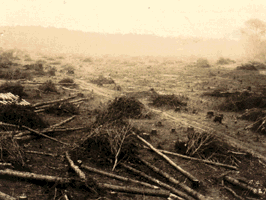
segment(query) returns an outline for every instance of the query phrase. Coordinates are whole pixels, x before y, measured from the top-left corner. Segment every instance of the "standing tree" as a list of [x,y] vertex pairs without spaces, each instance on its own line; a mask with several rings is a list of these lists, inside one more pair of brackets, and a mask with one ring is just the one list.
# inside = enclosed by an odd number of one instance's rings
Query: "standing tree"
[[266,22],[262,21],[258,19],[251,19],[245,22],[245,27],[241,29],[242,36],[243,35],[246,39],[247,43],[246,49],[248,54],[254,59],[258,59],[262,61],[266,61]]

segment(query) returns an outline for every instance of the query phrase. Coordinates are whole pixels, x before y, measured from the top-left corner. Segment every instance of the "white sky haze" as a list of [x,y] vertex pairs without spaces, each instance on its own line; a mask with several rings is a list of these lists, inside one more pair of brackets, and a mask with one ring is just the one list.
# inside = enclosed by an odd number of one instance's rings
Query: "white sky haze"
[[226,37],[231,38],[238,38],[238,30],[245,22],[251,18],[257,18],[266,22],[266,1],[260,0],[250,0],[234,1],[230,0],[220,1],[203,0],[199,1],[195,0],[136,0],[132,1],[120,0],[99,0],[95,1],[83,0],[8,0],[1,0],[0,15],[0,26],[14,26],[18,25],[25,26],[36,26],[64,28],[72,30],[79,30],[87,32],[114,33],[121,33],[152,34],[160,36],[194,36],[199,37],[222,38]]

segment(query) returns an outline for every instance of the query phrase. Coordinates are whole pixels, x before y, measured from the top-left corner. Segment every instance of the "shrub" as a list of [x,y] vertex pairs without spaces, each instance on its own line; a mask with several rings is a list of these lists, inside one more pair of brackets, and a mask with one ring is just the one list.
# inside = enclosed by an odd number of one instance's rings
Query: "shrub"
[[224,65],[232,63],[235,63],[235,61],[228,58],[226,58],[220,57],[218,61],[217,60],[217,64]]
[[15,95],[17,95],[21,97],[24,96],[28,96],[24,91],[24,87],[19,83],[15,83],[7,82],[1,85],[0,86],[0,93],[6,93],[10,92]]
[[180,106],[187,106],[187,102],[185,102],[189,99],[186,97],[181,95],[177,95],[171,94],[173,95],[159,95],[159,94],[151,97],[152,101],[151,105],[158,107],[166,106],[167,107],[174,108]]
[[96,85],[102,86],[104,84],[113,84],[116,82],[111,78],[107,78],[102,75],[100,75],[97,79],[93,79],[92,78],[91,83],[98,84]]
[[19,69],[15,69],[17,70],[0,70],[0,78],[10,80],[25,79],[30,79],[31,77],[29,73],[23,72]]
[[82,61],[84,62],[92,62],[92,59],[91,58],[87,58]]
[[207,68],[211,67],[207,59],[201,58],[199,58],[196,62],[196,66],[199,67],[203,68]]
[[60,65],[62,63],[59,61],[54,61],[56,62],[52,62],[49,64],[54,65]]
[[60,81],[58,82],[60,83],[64,86],[70,86],[68,85],[76,86],[76,84],[75,84],[73,79],[69,78],[65,78]]
[[51,76],[55,76],[57,69],[54,67],[50,67],[48,71],[48,74]]
[[50,80],[47,81],[41,85],[40,84],[39,89],[43,91],[44,92],[48,93],[49,92],[56,92],[57,94],[57,90],[55,84]]

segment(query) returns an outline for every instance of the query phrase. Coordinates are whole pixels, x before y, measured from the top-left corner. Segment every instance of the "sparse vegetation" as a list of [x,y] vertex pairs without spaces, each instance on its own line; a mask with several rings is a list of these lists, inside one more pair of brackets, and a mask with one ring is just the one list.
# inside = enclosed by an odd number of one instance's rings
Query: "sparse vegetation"
[[40,90],[46,93],[50,92],[54,92],[57,93],[57,89],[54,83],[50,80],[47,81],[41,85],[39,87]]
[[6,93],[10,92],[15,95],[17,95],[21,97],[29,96],[24,92],[24,87],[19,83],[5,82],[4,84],[0,85],[0,93]]
[[102,75],[101,75],[96,79],[92,79],[91,82],[92,83],[96,84],[100,86],[104,85],[105,84],[113,84],[116,82],[111,78],[107,78]]
[[212,66],[210,65],[208,60],[204,58],[200,58],[198,59],[197,60],[195,66],[197,67],[204,68],[208,68]]
[[225,65],[233,63],[235,63],[235,61],[228,58],[220,57],[218,61],[217,60],[217,64],[221,65]]
[[0,68],[0,78],[8,80],[12,80],[25,79],[30,79],[31,77],[32,76],[28,73],[21,71],[23,70],[18,69],[12,70],[11,69],[5,70],[1,70]]

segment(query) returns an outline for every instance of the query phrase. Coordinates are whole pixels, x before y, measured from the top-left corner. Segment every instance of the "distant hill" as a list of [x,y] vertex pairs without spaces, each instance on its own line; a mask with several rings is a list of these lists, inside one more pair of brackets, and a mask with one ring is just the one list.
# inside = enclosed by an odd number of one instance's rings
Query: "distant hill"
[[31,51],[54,53],[69,53],[84,54],[99,55],[106,54],[117,55],[122,54],[135,56],[140,55],[146,55],[177,56],[184,56],[188,55],[203,56],[207,57],[212,56],[238,56],[241,52],[241,47],[239,42],[225,39],[211,39],[191,38],[181,37],[173,38],[159,37],[154,35],[120,34],[109,34],[91,33],[79,31],[74,31],[66,29],[49,27],[47,28],[42,27],[24,26],[17,26],[15,27],[0,27],[0,32],[5,31],[1,41],[1,46],[5,48],[14,48],[25,49]]

